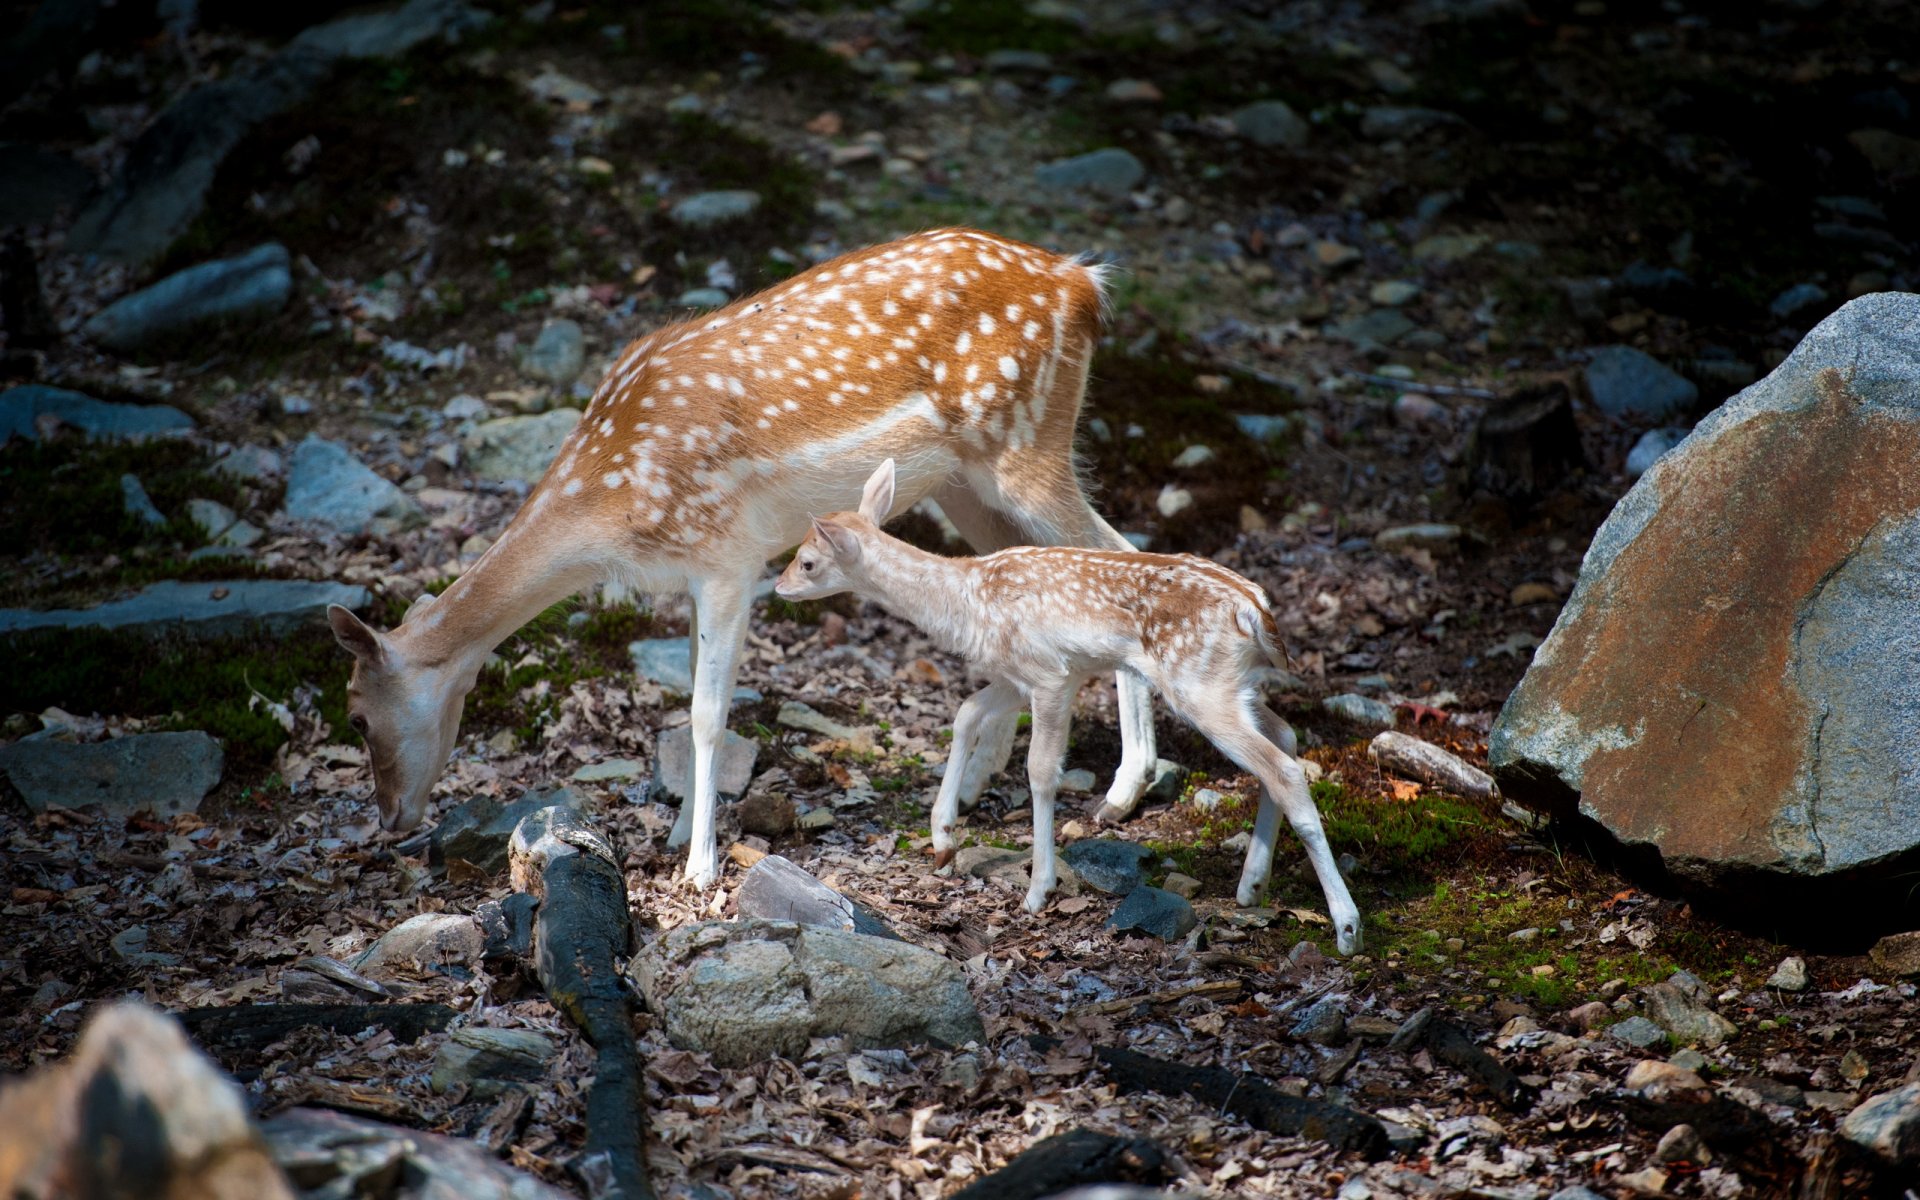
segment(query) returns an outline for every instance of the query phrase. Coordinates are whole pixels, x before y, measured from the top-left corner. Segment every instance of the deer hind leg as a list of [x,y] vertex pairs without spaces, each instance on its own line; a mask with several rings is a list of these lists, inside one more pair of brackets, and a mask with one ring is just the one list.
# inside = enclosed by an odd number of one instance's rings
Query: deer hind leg
[[748,602],[753,584],[753,577],[696,580],[693,589],[698,622],[693,636],[694,674],[691,719],[693,742],[693,770],[688,794],[683,803],[692,805],[692,826],[684,877],[699,888],[711,887],[718,875],[715,812],[717,793],[715,757],[726,730],[726,718],[748,620]]
[[1237,897],[1242,905],[1255,903],[1270,874],[1280,814],[1284,813],[1301,842],[1323,888],[1340,953],[1351,956],[1363,946],[1359,914],[1333,856],[1299,762],[1283,751],[1275,734],[1285,729],[1285,723],[1252,696],[1202,696],[1198,687],[1190,687],[1184,696],[1168,691],[1176,706],[1236,764],[1258,777],[1264,789]]
[[1053,820],[1055,800],[1070,728],[1072,700],[1079,682],[1068,677],[1047,686],[1034,688],[1031,696],[1032,728],[1028,757],[1028,773],[1033,805],[1033,858],[1030,887],[1024,905],[1029,913],[1040,913],[1057,882]]
[[946,869],[957,849],[955,832],[961,800],[968,795],[977,797],[988,773],[980,768],[991,760],[991,747],[981,747],[981,740],[1003,726],[1011,736],[1021,704],[1020,692],[1012,683],[999,679],[967,699],[956,716],[948,764],[931,816],[936,869]]

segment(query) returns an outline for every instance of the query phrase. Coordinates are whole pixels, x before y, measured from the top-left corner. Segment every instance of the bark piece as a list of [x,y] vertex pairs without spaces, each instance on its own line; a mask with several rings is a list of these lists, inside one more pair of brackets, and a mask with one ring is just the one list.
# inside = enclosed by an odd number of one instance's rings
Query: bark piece
[[301,1028],[319,1027],[343,1034],[355,1034],[376,1026],[390,1029],[398,1040],[411,1043],[425,1033],[444,1030],[456,1015],[455,1010],[441,1004],[403,1003],[399,1004],[250,1004],[193,1008],[177,1014],[182,1025],[201,1044],[229,1051],[259,1051]]
[[568,1168],[596,1200],[652,1200],[654,1193],[646,1174],[642,1131],[644,1090],[629,1014],[629,999],[617,963],[628,955],[631,935],[624,879],[611,844],[570,807],[554,806],[526,815],[515,829],[509,844],[509,870],[514,889],[531,894],[541,902],[535,917],[533,956],[536,974],[552,1003],[580,1029],[598,1052],[594,1078],[587,1095],[585,1148]]
[[1516,1112],[1531,1109],[1538,1091],[1525,1083],[1504,1064],[1473,1042],[1469,1036],[1457,1026],[1436,1016],[1426,1021],[1421,1036],[1432,1053],[1443,1062],[1466,1075],[1494,1095],[1503,1106]]
[[1134,1183],[1157,1184],[1167,1181],[1169,1173],[1165,1154],[1151,1141],[1101,1133],[1086,1129],[1076,1129],[1042,1140],[1013,1158],[1001,1169],[954,1193],[948,1200],[1041,1200],[1076,1186],[1103,1183]]
[[1497,792],[1492,777],[1443,748],[1400,732],[1390,730],[1376,735],[1369,747],[1369,755],[1385,770],[1468,799],[1483,800],[1491,798]]

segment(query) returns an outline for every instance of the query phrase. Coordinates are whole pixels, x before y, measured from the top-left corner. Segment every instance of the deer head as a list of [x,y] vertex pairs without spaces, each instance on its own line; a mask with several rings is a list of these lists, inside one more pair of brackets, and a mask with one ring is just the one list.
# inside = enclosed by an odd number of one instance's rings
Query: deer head
[[[367,743],[381,828],[402,833],[416,827],[425,816],[430,791],[447,763],[456,742],[464,699],[474,682],[473,674],[448,663],[427,664],[409,655],[408,621],[389,633],[377,632],[341,605],[330,606],[327,617],[338,642],[355,657],[348,689],[349,721]],[[425,595],[408,610],[408,619],[432,601]]]
[[813,520],[811,531],[774,587],[777,595],[790,600],[816,599],[851,589],[862,552],[862,537],[872,534],[886,520],[894,500],[896,475],[894,459],[889,458],[876,470],[866,483],[858,512],[833,514]]

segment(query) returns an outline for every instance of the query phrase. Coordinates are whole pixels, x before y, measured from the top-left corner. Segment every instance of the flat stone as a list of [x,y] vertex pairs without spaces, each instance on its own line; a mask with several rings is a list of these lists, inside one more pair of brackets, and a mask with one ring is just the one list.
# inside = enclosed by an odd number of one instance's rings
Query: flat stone
[[1626,346],[1610,346],[1593,351],[1586,372],[1586,380],[1596,408],[1611,416],[1663,420],[1682,414],[1692,407],[1698,398],[1698,389],[1694,384],[1640,350]]
[[41,418],[52,418],[94,440],[119,440],[138,441],[187,433],[194,428],[194,421],[185,412],[171,406],[110,403],[66,389],[28,384],[0,391],[0,445],[16,436],[28,441],[38,441]]
[[1414,322],[1397,308],[1379,308],[1347,320],[1328,325],[1323,331],[1328,338],[1363,347],[1374,345],[1390,346],[1418,328]]
[[1389,307],[1398,307],[1407,303],[1419,296],[1422,290],[1418,284],[1402,280],[1387,280],[1374,284],[1369,290],[1369,299],[1374,304]]
[[1825,289],[1814,283],[1800,283],[1785,289],[1770,302],[1769,310],[1773,315],[1782,319],[1790,319],[1808,310],[1826,305],[1830,298]]
[[1435,263],[1451,263],[1473,256],[1486,247],[1490,239],[1482,234],[1448,234],[1429,236],[1418,241],[1411,251],[1416,260]]
[[1784,958],[1767,980],[1765,986],[1791,992],[1804,991],[1810,984],[1810,978],[1805,961],[1796,955]]
[[1895,975],[1904,976],[1920,975],[1920,931],[1893,934],[1881,938],[1869,949],[1869,958],[1879,970]]
[[1177,896],[1190,901],[1197,896],[1202,888],[1201,881],[1197,879],[1179,872],[1169,872],[1163,881],[1162,887]]
[[1651,469],[1686,437],[1688,430],[1680,427],[1663,427],[1650,430],[1641,435],[1628,454],[1625,464],[1626,473],[1629,479],[1637,479]]
[[1156,856],[1151,849],[1136,843],[1104,838],[1078,841],[1070,844],[1059,852],[1059,858],[1074,869],[1088,885],[1112,895],[1125,896],[1143,883],[1145,865]]
[[1118,79],[1110,82],[1106,87],[1104,93],[1108,100],[1115,103],[1157,103],[1164,99],[1161,89],[1150,81],[1138,79]]
[[1284,414],[1253,414],[1243,413],[1234,415],[1234,421],[1243,434],[1258,442],[1269,443],[1284,439],[1293,429],[1294,423],[1290,417]]
[[1217,456],[1210,447],[1202,444],[1196,444],[1185,447],[1169,464],[1173,469],[1186,470],[1201,466],[1213,461]]
[[437,1050],[430,1075],[430,1088],[437,1094],[444,1094],[464,1085],[471,1099],[490,1099],[500,1094],[511,1081],[536,1081],[544,1078],[551,1063],[558,1057],[559,1047],[551,1037],[531,1030],[467,1026],[453,1030]]
[[1130,891],[1106,922],[1106,927],[1118,932],[1140,932],[1169,942],[1181,939],[1198,924],[1198,918],[1187,900],[1168,891],[1142,884]]
[[1315,265],[1327,271],[1335,271],[1358,264],[1365,256],[1360,249],[1331,239],[1318,239],[1311,244],[1310,251]]
[[1343,693],[1321,699],[1321,708],[1325,711],[1373,731],[1393,728],[1396,720],[1393,708],[1381,701],[1356,693]]
[[482,959],[485,946],[485,934],[473,916],[456,913],[419,913],[390,929],[347,964],[355,971],[384,982],[403,974],[450,969],[463,970]]
[[796,701],[782,702],[775,719],[779,724],[792,728],[819,734],[825,737],[846,740],[855,739],[859,730],[828,717],[807,705]]
[[457,859],[492,875],[507,869],[510,838],[522,819],[539,810],[558,804],[581,810],[587,804],[583,796],[568,787],[537,790],[509,803],[490,796],[474,797],[445,813],[429,838],[429,863],[439,867]]
[[348,536],[367,533],[385,536],[424,525],[428,519],[418,503],[392,483],[369,469],[341,444],[310,435],[293,451],[285,499],[285,512],[289,519],[320,525]]
[[890,927],[868,908],[824,884],[807,871],[780,855],[768,855],[748,870],[737,894],[738,916],[743,919],[759,917],[877,937],[898,939]]
[[1423,523],[1386,529],[1375,535],[1374,541],[1377,548],[1390,552],[1417,549],[1432,551],[1450,550],[1457,547],[1463,535],[1463,530],[1459,525],[1440,523]]
[[1078,768],[1062,773],[1059,783],[1059,788],[1062,792],[1079,793],[1091,792],[1096,785],[1096,778],[1093,772],[1084,768]]
[[569,776],[573,782],[592,783],[636,780],[645,773],[646,768],[641,762],[631,759],[616,758],[603,760],[580,767]]
[[1608,1034],[1613,1038],[1640,1049],[1646,1049],[1666,1044],[1668,1036],[1666,1031],[1646,1018],[1639,1016],[1631,1016],[1609,1027]]
[[1238,134],[1257,145],[1293,149],[1303,147],[1310,138],[1310,126],[1284,101],[1275,99],[1255,102],[1239,108],[1228,116]]
[[629,971],[673,1046],[710,1053],[718,1066],[735,1067],[777,1056],[800,1061],[813,1038],[842,1037],[854,1048],[904,1048],[927,1043],[954,1048],[985,1040],[985,1030],[958,963],[902,941],[760,918],[733,922],[712,922],[673,929],[637,955]]
[[578,323],[569,319],[561,318],[544,323],[527,356],[523,369],[529,377],[561,387],[571,384],[579,375],[584,363],[584,332]]
[[1341,1000],[1327,995],[1302,1009],[1289,1031],[1289,1036],[1316,1044],[1330,1046],[1342,1041],[1346,1035],[1346,1022]]
[[1683,1045],[1696,1045],[1711,1049],[1716,1048],[1735,1035],[1737,1028],[1678,984],[1667,980],[1645,988],[1643,1004],[1648,1018],[1672,1034],[1675,1040]]
[[1191,508],[1195,502],[1193,492],[1167,483],[1156,498],[1155,505],[1161,516],[1169,519]]
[[1850,890],[1891,870],[1920,843],[1920,794],[1901,781],[1920,777],[1919,627],[1909,617],[1920,608],[1920,476],[1894,465],[1920,460],[1920,297],[1883,292],[1852,301],[1819,325],[1774,372],[1709,415],[1616,505],[1586,551],[1577,585],[1490,733],[1490,763],[1504,795],[1545,812],[1583,814],[1627,846],[1652,850],[1684,886],[1719,892],[1746,908],[1806,905],[1805,894],[1778,884],[1845,877]]
[[208,329],[249,323],[272,315],[284,308],[292,292],[289,252],[283,245],[269,243],[237,256],[196,265],[163,278],[155,284],[117,300],[85,322],[81,330],[88,339],[109,350],[122,353],[173,345]]
[[[628,648],[638,674],[669,692],[691,697],[693,690],[693,667],[689,640],[685,637],[644,639],[631,642]],[[732,703],[755,702],[764,697],[758,689],[736,685],[732,694]]]
[[674,302],[679,306],[697,308],[717,308],[725,306],[732,299],[725,290],[714,287],[694,287],[683,291]]
[[238,514],[224,504],[206,498],[194,498],[187,501],[187,516],[212,540],[231,528],[239,519]]
[[135,632],[155,636],[181,631],[202,638],[235,636],[257,631],[278,637],[324,621],[326,609],[334,603],[355,610],[371,604],[371,595],[364,587],[328,582],[255,579],[205,582],[165,581],[149,585],[131,597],[80,610],[0,610],[0,635],[31,629],[54,628],[95,628]]
[[214,461],[213,470],[218,474],[249,482],[263,482],[280,479],[286,468],[281,456],[273,450],[260,445],[236,445]]
[[156,507],[137,476],[129,473],[121,475],[120,484],[125,511],[150,528],[164,527],[168,520]]
[[1143,802],[1171,803],[1177,800],[1184,789],[1189,773],[1185,767],[1173,761],[1159,758],[1156,762],[1147,788],[1143,796]]
[[1415,137],[1445,125],[1461,123],[1460,118],[1454,114],[1435,109],[1409,106],[1371,106],[1361,113],[1361,135],[1373,140],[1403,139]]
[[588,108],[605,102],[605,94],[591,85],[564,74],[548,66],[523,84],[528,93],[537,99],[572,107]]
[[1025,73],[1047,73],[1053,70],[1052,56],[1043,51],[1009,48],[989,51],[982,60],[984,66],[990,71],[1006,73],[1012,72]]
[[461,444],[468,469],[480,478],[497,482],[520,481],[531,483],[543,476],[556,456],[561,445],[579,422],[582,413],[576,409],[562,407],[540,414],[504,417],[480,423],[465,435]]
[[1872,1096],[1848,1113],[1839,1126],[1841,1135],[1890,1162],[1909,1166],[1920,1161],[1920,1083],[1912,1083]]
[[1145,168],[1134,155],[1123,149],[1109,147],[1073,157],[1054,160],[1035,169],[1035,181],[1043,188],[1054,191],[1087,191],[1114,197],[1124,197],[1145,178]]
[[[657,740],[652,781],[649,798],[659,802],[679,804],[684,800],[690,783],[692,763],[692,731],[690,725],[682,725],[662,733]],[[728,730],[723,735],[715,756],[715,777],[718,794],[729,801],[738,799],[750,785],[758,754],[759,742]]]
[[96,804],[115,817],[147,810],[161,817],[192,812],[220,780],[225,762],[220,742],[202,731],[135,734],[102,742],[74,743],[45,738],[27,738],[0,748],[0,769],[31,810],[42,813],[52,806],[72,808]]
[[668,210],[669,217],[675,224],[692,229],[704,229],[743,219],[757,211],[762,201],[761,195],[756,191],[736,189],[702,192],[684,198],[674,203]]

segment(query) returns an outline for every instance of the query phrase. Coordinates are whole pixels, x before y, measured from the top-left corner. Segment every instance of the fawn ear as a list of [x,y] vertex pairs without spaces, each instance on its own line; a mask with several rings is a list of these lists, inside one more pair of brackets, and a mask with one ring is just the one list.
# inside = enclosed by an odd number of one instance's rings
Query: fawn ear
[[896,472],[894,459],[889,458],[880,465],[866,483],[858,513],[878,525],[884,524],[891,510],[895,495]]
[[813,518],[813,532],[829,547],[837,561],[844,564],[850,564],[857,561],[860,555],[860,543],[850,529],[829,519]]
[[329,623],[339,644],[359,660],[373,664],[380,662],[384,652],[378,634],[345,607],[335,604],[329,606],[327,613]]

